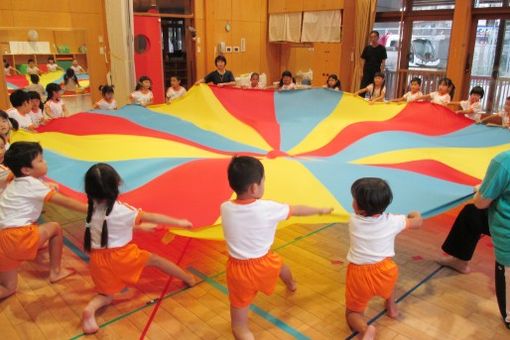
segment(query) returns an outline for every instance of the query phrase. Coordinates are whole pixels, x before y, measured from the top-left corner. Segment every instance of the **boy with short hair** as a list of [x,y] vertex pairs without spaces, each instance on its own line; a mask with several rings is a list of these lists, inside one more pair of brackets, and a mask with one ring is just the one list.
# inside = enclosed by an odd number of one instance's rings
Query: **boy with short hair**
[[270,250],[274,240],[277,224],[291,216],[304,216],[330,213],[333,209],[322,209],[303,206],[294,206],[261,199],[264,193],[264,167],[258,159],[246,156],[234,156],[228,168],[228,179],[231,187],[237,194],[236,200],[224,202],[221,206],[221,214],[224,234],[228,249],[229,255],[227,266],[227,281],[231,311],[231,325],[234,337],[238,339],[253,339],[253,335],[248,326],[248,318],[249,306],[259,291],[269,295],[273,293],[279,276],[290,291],[295,291],[297,287],[289,267],[283,264],[280,256]]
[[419,212],[411,212],[408,216],[402,215],[395,215],[384,212],[392,200],[393,196],[389,185],[383,180],[379,178],[362,178],[355,181],[351,188],[354,212],[349,220],[350,248],[347,256],[348,264],[345,295],[346,305],[346,319],[351,329],[359,333],[361,339],[373,339],[375,335],[375,327],[367,324],[364,318],[364,312],[369,301],[376,296],[380,296],[386,299],[386,307],[388,316],[395,318],[399,315],[394,299],[394,287],[398,277],[398,268],[391,258],[395,255],[394,246],[395,236],[406,228],[416,228],[422,225],[422,219]]
[[20,128],[31,130],[34,128],[30,113],[31,109],[31,104],[29,96],[25,91],[21,90],[15,90],[9,97],[12,107],[6,111],[10,118],[15,119],[18,123]]
[[58,223],[52,222],[37,225],[36,222],[40,215],[45,202],[51,202],[81,212],[87,212],[87,205],[66,197],[56,192],[54,187],[47,184],[41,180],[47,174],[47,166],[43,156],[43,151],[40,145],[34,142],[14,142],[4,156],[4,164],[11,170],[15,177],[13,181],[8,185],[0,197],[0,300],[15,293],[17,285],[17,269],[22,262],[35,259],[40,248],[48,241],[49,246],[50,268],[49,279],[52,284],[74,273],[74,270],[61,268],[61,261],[63,242],[62,229]]

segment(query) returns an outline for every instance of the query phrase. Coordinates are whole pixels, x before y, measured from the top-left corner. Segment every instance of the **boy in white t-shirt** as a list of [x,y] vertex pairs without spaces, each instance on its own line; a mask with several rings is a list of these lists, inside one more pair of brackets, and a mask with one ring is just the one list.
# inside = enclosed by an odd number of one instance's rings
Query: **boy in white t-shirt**
[[15,177],[13,181],[9,183],[0,197],[0,300],[15,293],[17,285],[17,269],[22,262],[35,259],[40,248],[47,242],[49,246],[50,267],[49,282],[54,283],[73,274],[74,270],[61,268],[61,262],[63,242],[62,228],[55,222],[50,222],[38,225],[36,223],[42,211],[44,203],[48,201],[77,211],[84,212],[88,211],[86,205],[66,197],[56,192],[55,187],[40,180],[47,174],[47,165],[43,157],[41,145],[34,142],[14,142],[4,156],[4,164],[11,170]]
[[171,79],[171,85],[168,89],[166,93],[166,96],[167,104],[169,104],[176,99],[185,95],[187,91],[186,90],[182,85],[181,87],[181,81],[178,76],[172,76]]
[[31,104],[29,95],[23,90],[15,90],[9,97],[12,107],[6,111],[10,118],[15,119],[18,123],[19,127],[28,130],[33,130],[34,128],[33,122],[30,114],[31,108]]
[[231,311],[231,325],[234,337],[238,339],[253,339],[253,335],[248,326],[248,314],[250,305],[259,290],[269,296],[273,293],[279,276],[290,291],[295,291],[297,287],[289,267],[283,264],[280,256],[271,250],[275,235],[277,224],[292,215],[297,216],[304,216],[330,213],[333,209],[322,209],[303,206],[291,206],[277,202],[259,199],[264,195],[264,168],[261,162],[253,157],[240,156],[233,158],[228,168],[228,179],[231,187],[237,194],[236,200],[224,202],[221,206],[221,215],[224,234],[228,249],[229,255],[227,266],[227,281]]
[[480,86],[476,86],[471,89],[469,95],[469,99],[458,102],[452,102],[453,104],[457,104],[461,106],[462,110],[455,111],[459,114],[464,114],[468,118],[476,121],[480,120],[481,116],[480,112],[482,111],[481,100],[484,95],[484,89]]
[[391,102],[411,102],[424,95],[421,91],[421,78],[417,77],[415,77],[411,79],[410,86],[410,91],[406,92],[402,97],[391,100]]
[[375,296],[380,296],[386,299],[386,307],[388,316],[396,318],[398,313],[394,298],[394,288],[398,275],[398,268],[391,258],[395,255],[394,248],[394,243],[396,235],[406,228],[415,228],[421,226],[422,220],[420,212],[411,212],[408,216],[383,213],[392,200],[392,193],[388,184],[380,178],[362,178],[355,181],[351,188],[354,212],[351,216],[349,224],[350,246],[347,257],[349,263],[347,272],[345,296],[346,302],[346,318],[351,329],[358,332],[363,339],[373,339],[375,335],[375,327],[367,324],[364,318],[364,312],[369,301]]

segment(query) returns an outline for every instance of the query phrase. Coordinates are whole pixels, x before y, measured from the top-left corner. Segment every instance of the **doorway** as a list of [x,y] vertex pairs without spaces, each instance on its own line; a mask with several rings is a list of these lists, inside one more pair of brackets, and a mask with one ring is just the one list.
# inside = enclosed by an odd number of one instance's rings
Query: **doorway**
[[506,98],[510,96],[510,16],[500,16],[499,18],[478,16],[473,21],[470,59],[468,62],[468,69],[470,73],[469,89],[465,87],[464,91],[467,92],[474,86],[481,86],[484,90],[485,94],[482,100],[482,107],[485,112],[497,112],[502,109]]
[[161,26],[163,46],[163,55],[164,77],[165,88],[170,87],[170,77],[177,76],[181,81],[181,85],[187,88],[191,87],[194,83],[193,48],[191,33],[188,28],[192,26],[191,19],[177,18],[163,18],[161,20]]

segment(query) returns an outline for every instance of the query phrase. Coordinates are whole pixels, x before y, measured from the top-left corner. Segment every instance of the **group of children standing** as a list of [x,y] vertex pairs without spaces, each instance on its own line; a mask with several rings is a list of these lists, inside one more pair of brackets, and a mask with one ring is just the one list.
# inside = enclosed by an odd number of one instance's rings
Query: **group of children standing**
[[[73,274],[75,269],[62,267],[63,230],[57,222],[38,223],[45,201],[85,213],[83,247],[90,255],[89,271],[97,293],[84,308],[82,318],[83,331],[88,335],[99,330],[95,315],[98,309],[112,303],[114,296],[127,286],[136,285],[145,266],[153,266],[193,287],[195,278],[170,261],[140,248],[132,242],[133,230],[154,231],[158,224],[187,228],[193,227],[188,220],[142,211],[119,201],[119,190],[122,180],[114,168],[107,164],[99,163],[90,167],[84,176],[87,205],[58,193],[58,185],[46,181],[47,167],[41,146],[34,142],[14,142],[5,153],[1,147],[0,160],[3,164],[0,170],[0,300],[15,293],[17,286],[17,270],[22,262],[33,260],[47,245],[49,253],[49,281],[53,284]],[[289,291],[296,292],[297,284],[289,267],[283,263],[282,257],[271,250],[278,223],[292,216],[304,216],[331,213],[333,209],[284,204],[263,199],[265,184],[265,171],[259,159],[247,156],[233,156],[226,173],[231,188],[236,194],[235,199],[223,203],[220,208],[224,235],[228,251],[227,271],[232,331],[236,339],[254,339],[248,324],[249,307],[258,293],[272,294],[280,277]],[[376,295],[385,299],[389,317],[396,317],[398,313],[394,300],[394,288],[398,275],[398,268],[391,258],[395,255],[394,242],[396,235],[405,229],[419,227],[422,222],[419,212],[412,212],[407,216],[391,214],[384,212],[393,199],[391,189],[384,180],[377,178],[362,178],[352,183],[353,211],[349,225],[351,245],[347,257],[349,261],[346,283],[346,318],[350,327],[366,340],[375,337],[375,327],[367,325],[363,314],[369,301]],[[6,140],[1,134],[0,145],[5,145]]]

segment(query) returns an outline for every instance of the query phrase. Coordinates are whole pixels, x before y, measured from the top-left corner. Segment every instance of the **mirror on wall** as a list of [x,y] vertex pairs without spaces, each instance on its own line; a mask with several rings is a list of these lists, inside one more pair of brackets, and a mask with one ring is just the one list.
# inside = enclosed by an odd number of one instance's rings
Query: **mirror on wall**
[[[0,29],[0,49],[3,57],[4,79],[9,93],[18,89],[32,90],[42,88],[33,83],[38,82],[44,89],[48,83],[58,83],[64,91],[63,97],[70,112],[79,112],[90,108],[91,104],[90,93],[91,86],[88,71],[86,31],[82,30],[75,30],[26,29],[20,28],[6,29]],[[41,93],[44,101],[45,93]]]

